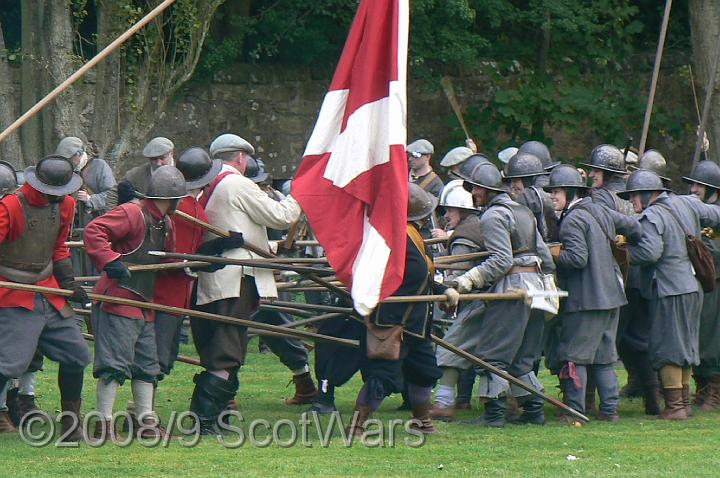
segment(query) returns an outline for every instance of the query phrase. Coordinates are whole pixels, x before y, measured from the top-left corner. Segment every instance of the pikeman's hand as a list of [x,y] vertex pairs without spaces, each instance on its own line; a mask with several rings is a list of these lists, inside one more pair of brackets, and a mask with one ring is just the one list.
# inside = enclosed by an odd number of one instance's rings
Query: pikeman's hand
[[440,304],[440,308],[445,311],[449,312],[453,311],[456,307],[459,301],[460,295],[456,289],[450,287],[446,289],[443,293],[447,299],[445,302]]
[[224,268],[226,264],[216,263],[211,263],[206,266],[196,266],[188,268],[193,272],[199,272],[212,273]]
[[86,304],[91,301],[87,293],[83,287],[79,285],[72,288],[73,294],[67,298],[71,301],[82,304]]
[[555,245],[551,247],[550,248],[551,255],[554,261],[557,262],[559,258],[560,253],[562,249],[562,245]]
[[431,234],[432,238],[447,238],[448,236],[447,232],[442,229],[436,228],[431,230]]
[[127,278],[131,278],[131,273],[128,269],[127,266],[118,259],[117,259],[106,264],[103,269],[106,273],[109,278],[120,279]]
[[213,255],[218,256],[222,254],[225,250],[238,248],[244,246],[244,239],[242,233],[231,231],[229,231],[230,236],[226,238],[225,237],[212,239],[201,244],[197,250],[197,254],[204,255]]
[[[454,288],[461,293],[466,293],[471,291],[474,287],[479,289],[483,287],[484,281],[479,273],[471,275],[475,269],[471,269],[471,270],[461,276],[457,277],[455,281],[457,284]],[[477,274],[477,279],[473,276]]]

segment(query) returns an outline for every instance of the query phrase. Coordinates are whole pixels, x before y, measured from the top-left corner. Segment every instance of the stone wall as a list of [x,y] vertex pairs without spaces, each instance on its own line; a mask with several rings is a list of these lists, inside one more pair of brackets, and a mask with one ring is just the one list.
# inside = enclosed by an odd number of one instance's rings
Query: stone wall
[[[192,145],[207,146],[216,135],[227,132],[238,134],[251,142],[275,178],[290,178],[302,157],[305,144],[311,133],[332,73],[328,71],[320,72],[300,68],[242,65],[214,78],[210,83],[197,81],[188,85],[172,104],[163,119],[148,136],[166,135],[175,141],[179,149]],[[459,128],[446,98],[440,89],[430,91],[425,83],[410,82],[408,98],[408,141],[421,137],[429,138],[436,145],[436,163],[445,152],[458,144],[451,144],[451,131]],[[553,138],[553,155],[569,162],[587,157],[592,147],[604,140],[588,133],[581,135],[548,129],[548,135]],[[687,110],[688,122],[695,120],[690,97],[686,98],[688,90],[675,80],[672,70],[666,70],[661,78],[656,105]],[[686,158],[692,155],[693,138],[659,138],[660,144],[647,143],[662,150],[669,158],[676,158],[673,169],[677,176],[686,166]],[[456,83],[461,105],[470,105],[487,100],[487,89],[480,80],[474,79]],[[637,132],[632,132],[636,146],[639,141],[642,118],[638,118]],[[134,165],[134,161],[125,161],[120,169],[125,170]]]

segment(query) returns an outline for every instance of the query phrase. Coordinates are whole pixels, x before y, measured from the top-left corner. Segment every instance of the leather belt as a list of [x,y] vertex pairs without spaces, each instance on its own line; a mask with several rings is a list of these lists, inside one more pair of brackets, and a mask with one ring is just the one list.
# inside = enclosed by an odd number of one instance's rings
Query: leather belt
[[520,273],[538,273],[538,267],[536,266],[514,266],[508,271],[508,276],[509,274]]

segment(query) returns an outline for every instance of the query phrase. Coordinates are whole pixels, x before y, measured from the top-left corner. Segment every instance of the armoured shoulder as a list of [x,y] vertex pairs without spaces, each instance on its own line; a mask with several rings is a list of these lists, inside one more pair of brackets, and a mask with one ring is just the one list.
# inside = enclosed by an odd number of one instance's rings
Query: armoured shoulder
[[469,216],[460,223],[451,236],[451,244],[460,241],[464,241],[463,244],[473,247],[482,247],[483,242],[483,238],[480,219],[476,216]]

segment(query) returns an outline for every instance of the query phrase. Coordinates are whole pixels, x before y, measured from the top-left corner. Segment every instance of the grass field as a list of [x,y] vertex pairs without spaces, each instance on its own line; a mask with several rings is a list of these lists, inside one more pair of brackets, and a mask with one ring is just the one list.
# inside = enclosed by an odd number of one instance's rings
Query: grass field
[[[491,430],[453,423],[438,423],[439,433],[428,438],[421,448],[406,446],[402,438],[416,439],[399,429],[396,447],[369,448],[356,442],[351,448],[344,447],[338,430],[329,447],[323,449],[315,432],[309,434],[310,448],[299,444],[286,449],[276,445],[258,449],[247,442],[240,448],[228,449],[211,437],[192,447],[183,447],[179,440],[171,440],[167,447],[146,448],[138,444],[123,448],[110,444],[98,449],[85,445],[70,450],[52,446],[34,448],[24,443],[18,435],[0,435],[2,455],[2,476],[151,476],[155,477],[244,476],[621,476],[718,476],[720,472],[720,413],[698,414],[686,423],[670,423],[643,416],[640,401],[623,401],[620,406],[621,422],[617,424],[591,423],[579,429],[554,423],[554,409],[547,407],[548,424],[544,426],[510,426]],[[271,355],[252,353],[242,374],[238,400],[246,423],[259,418],[274,422],[281,419],[290,419],[297,423],[302,407],[285,407],[280,400],[292,393],[292,386],[286,388],[290,373]],[[161,383],[158,396],[158,411],[165,423],[172,410],[179,412],[188,409],[194,366],[179,364],[173,374]],[[46,370],[38,375],[38,403],[48,412],[54,412],[58,404],[55,364],[46,363]],[[357,376],[351,383],[338,390],[338,406],[346,419],[350,417],[360,380]],[[407,418],[406,412],[395,411],[400,397],[388,398],[376,416],[383,420]],[[94,381],[88,372],[86,377],[84,412],[94,407]],[[126,384],[119,395],[116,407],[124,406],[131,388]],[[544,372],[541,376],[549,391],[555,392],[553,377]],[[460,418],[473,418],[479,411],[459,413]],[[279,436],[287,441],[290,433],[285,427]],[[191,354],[193,349],[186,347],[181,352]],[[228,441],[236,440],[238,435],[229,435]],[[258,350],[254,341],[250,350]]]

